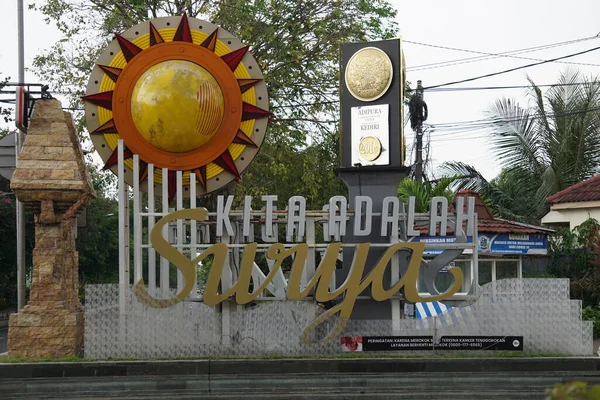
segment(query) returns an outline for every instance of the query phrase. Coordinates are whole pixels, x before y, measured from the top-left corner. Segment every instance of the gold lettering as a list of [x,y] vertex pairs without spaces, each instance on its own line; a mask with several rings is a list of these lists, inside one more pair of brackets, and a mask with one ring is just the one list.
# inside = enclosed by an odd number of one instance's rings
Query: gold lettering
[[157,299],[148,294],[142,279],[135,284],[134,289],[134,294],[139,298],[142,303],[154,308],[167,308],[184,300],[191,292],[194,286],[196,270],[196,265],[210,255],[214,255],[214,264],[223,264],[227,255],[227,248],[226,244],[215,244],[203,252],[197,257],[192,260],[189,259],[162,237],[162,227],[170,222],[180,219],[193,219],[199,221],[204,221],[209,212],[204,208],[197,208],[195,209],[184,209],[176,211],[165,216],[158,221],[151,232],[150,238],[151,242],[158,253],[169,261],[174,264],[184,277],[185,285],[177,295],[170,299]]
[[[214,306],[234,296],[238,304],[246,304],[256,299],[274,278],[286,258],[293,256],[292,268],[287,289],[287,298],[295,302],[305,298],[314,290],[315,301],[328,302],[343,296],[342,300],[319,316],[305,328],[302,334],[302,341],[309,342],[309,334],[323,322],[339,313],[337,323],[325,338],[317,342],[326,342],[337,337],[349,320],[358,296],[370,286],[372,298],[377,301],[389,300],[404,287],[404,297],[410,302],[435,301],[449,298],[461,288],[463,276],[461,268],[449,268],[455,282],[450,289],[441,295],[433,297],[420,297],[417,288],[418,275],[425,244],[421,242],[408,242],[398,243],[389,247],[368,275],[362,278],[371,243],[362,243],[356,246],[350,271],[345,281],[331,292],[329,286],[335,271],[336,260],[341,249],[342,243],[333,243],[328,246],[326,252],[313,276],[303,289],[301,283],[308,253],[308,245],[304,243],[298,244],[288,249],[281,243],[275,243],[267,249],[266,256],[275,262],[265,281],[251,292],[249,291],[257,248],[257,243],[248,244],[245,249],[238,278],[231,288],[219,294],[219,286],[228,253],[227,245],[223,243],[213,245],[192,260],[188,258],[163,238],[162,229],[167,223],[180,219],[192,219],[203,222],[209,212],[203,208],[174,211],[157,222],[150,236],[151,242],[159,254],[174,264],[183,275],[185,280],[185,287],[172,299],[157,299],[149,295],[142,279],[134,285],[134,293],[142,303],[155,308],[167,308],[182,301],[191,293],[195,281],[196,265],[210,255],[214,256],[213,262],[208,278],[204,295],[205,304]],[[386,290],[383,286],[384,273],[393,256],[400,250],[410,250],[411,254],[407,270],[400,280]]]

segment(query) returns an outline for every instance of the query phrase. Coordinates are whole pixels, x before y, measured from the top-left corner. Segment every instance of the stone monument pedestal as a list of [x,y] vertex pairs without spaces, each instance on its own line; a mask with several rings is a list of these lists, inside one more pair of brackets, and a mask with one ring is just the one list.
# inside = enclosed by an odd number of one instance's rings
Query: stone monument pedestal
[[75,249],[76,217],[81,208],[88,203],[93,194],[78,138],[75,132],[70,114],[63,112],[60,102],[56,100],[38,100],[36,104],[28,135],[23,146],[11,184],[16,196],[35,216],[35,247],[33,255],[33,270],[29,303],[18,313],[12,314],[9,321],[8,351],[9,357],[59,357],[79,354],[83,345],[84,312],[78,298],[79,285],[78,270],[78,255]]

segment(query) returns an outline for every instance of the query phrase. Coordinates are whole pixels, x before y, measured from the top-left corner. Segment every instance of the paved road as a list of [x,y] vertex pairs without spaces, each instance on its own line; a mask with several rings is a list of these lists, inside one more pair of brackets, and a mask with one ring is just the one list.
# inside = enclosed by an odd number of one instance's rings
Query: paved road
[[8,328],[0,328],[0,354],[1,354],[7,351],[8,330]]

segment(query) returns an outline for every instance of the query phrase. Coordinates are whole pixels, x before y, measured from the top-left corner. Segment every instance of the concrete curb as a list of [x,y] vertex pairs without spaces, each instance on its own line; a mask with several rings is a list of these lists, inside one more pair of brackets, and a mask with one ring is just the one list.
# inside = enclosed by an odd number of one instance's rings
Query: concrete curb
[[583,358],[558,357],[554,358],[543,358],[472,358],[440,359],[431,358],[397,359],[305,359],[249,360],[245,359],[219,360],[118,361],[103,361],[72,363],[0,363],[0,379],[31,378],[77,377],[188,376],[203,377],[208,376],[249,375],[262,375],[277,376],[297,374],[378,374],[401,373],[492,373],[503,372],[544,373],[563,372],[600,374],[600,358],[587,357]]

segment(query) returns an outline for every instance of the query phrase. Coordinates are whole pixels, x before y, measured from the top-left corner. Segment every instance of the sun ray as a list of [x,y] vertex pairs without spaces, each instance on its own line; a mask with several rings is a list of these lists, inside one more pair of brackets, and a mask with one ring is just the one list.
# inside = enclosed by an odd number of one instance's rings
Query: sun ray
[[93,94],[84,96],[83,95],[82,100],[110,110],[112,110],[112,99],[113,91],[108,91],[106,92],[97,93]]
[[103,65],[97,64],[100,69],[114,82],[116,82],[119,76],[123,69]]
[[227,149],[216,159],[213,162],[220,167],[234,175],[236,183],[241,179],[240,174],[230,153],[228,149]]
[[111,119],[105,123],[94,130],[94,131],[90,132],[90,135],[102,134],[111,133],[118,133],[118,131],[116,127],[113,119]]
[[128,62],[139,53],[144,50],[137,46],[120,35],[115,33],[116,38],[126,61]]
[[249,46],[244,47],[224,55],[220,58],[228,65],[232,72],[234,72],[244,56],[248,52]]
[[154,26],[151,22],[149,22],[150,28],[150,46],[153,46],[157,44],[164,43],[164,40],[157,29]]
[[238,79],[238,83],[240,87],[241,93],[244,93],[253,87],[259,82],[263,80],[261,79]]
[[[113,152],[109,157],[106,162],[103,168],[103,170],[109,169],[111,167],[117,164],[118,162],[118,147],[116,147]],[[133,152],[125,146],[123,150],[123,160],[125,160],[133,157]]]
[[173,41],[181,41],[188,42],[192,43],[193,42],[191,33],[187,16],[188,15],[184,14],[181,19],[180,23],[173,38]]
[[205,165],[198,168],[193,171],[195,174],[198,181],[203,187],[206,191],[207,172],[206,165]]
[[258,147],[254,141],[249,137],[240,129],[237,133],[235,138],[233,139],[233,143],[236,143],[241,144],[252,147]]
[[218,28],[213,32],[202,42],[201,46],[206,48],[214,53],[215,52],[216,44],[217,40]]
[[269,112],[258,107],[252,105],[248,103],[244,102],[243,104],[243,108],[242,121],[246,121],[248,120],[264,118],[269,116],[270,114]]

